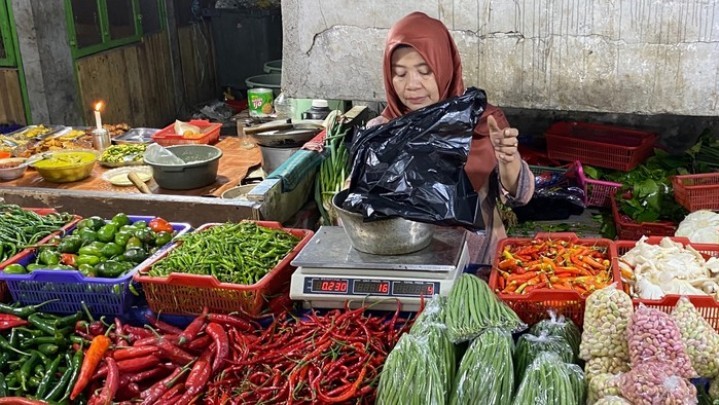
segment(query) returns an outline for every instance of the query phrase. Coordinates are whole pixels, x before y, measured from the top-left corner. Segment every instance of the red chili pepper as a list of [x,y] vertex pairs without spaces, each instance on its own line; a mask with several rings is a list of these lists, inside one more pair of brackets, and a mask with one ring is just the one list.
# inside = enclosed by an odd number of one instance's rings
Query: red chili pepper
[[208,335],[203,336],[193,340],[187,345],[187,349],[194,352],[203,350],[212,342],[212,338]]
[[160,397],[160,401],[158,405],[172,398],[181,393],[181,391],[185,388],[185,384],[181,383],[178,383],[171,388]]
[[194,365],[185,383],[186,391],[176,403],[178,405],[186,405],[191,403],[192,399],[203,391],[212,374],[212,370],[210,366],[210,361],[212,355],[210,351],[206,351]]
[[8,330],[20,326],[24,326],[28,324],[27,321],[17,316],[9,314],[0,314],[0,331],[4,330]]
[[156,353],[157,349],[156,347],[151,345],[146,346],[132,347],[128,348],[118,349],[114,350],[112,354],[113,358],[118,361],[123,360],[141,357],[149,355]]
[[153,404],[168,390],[177,383],[179,379],[188,369],[184,367],[182,368],[178,368],[174,371],[169,376],[158,382],[148,389],[142,392],[140,396],[143,400],[142,405],[149,405]]
[[234,316],[222,314],[217,314],[211,313],[207,315],[207,321],[235,327],[242,331],[247,332],[251,331],[255,329],[254,325],[248,321],[244,319]]
[[118,365],[113,358],[107,357],[106,361],[108,372],[105,384],[99,398],[99,403],[102,405],[110,405],[112,402],[119,387],[119,372]]
[[77,256],[78,255],[68,253],[64,253],[60,255],[60,263],[66,265],[77,267],[77,262],[76,264]]
[[137,340],[154,336],[151,331],[143,328],[136,327],[129,325],[124,325],[124,331],[130,338],[133,342]]
[[124,336],[124,326],[121,321],[120,318],[115,318],[115,345],[118,347],[123,347],[128,346],[128,343]]
[[47,405],[47,402],[43,401],[30,399],[21,397],[5,397],[0,399],[0,405]]
[[195,359],[194,357],[185,351],[181,349],[169,341],[164,339],[160,339],[157,343],[157,348],[161,351],[162,356],[170,360],[179,365],[183,365],[188,363]]
[[106,336],[102,335],[98,335],[93,338],[90,346],[85,354],[78,379],[74,386],[69,399],[74,400],[79,395],[88,384],[93,374],[111,343],[110,339]]
[[364,380],[364,378],[367,368],[365,365],[354,383],[349,387],[343,387],[346,389],[343,394],[334,397],[323,394],[318,384],[316,387],[317,394],[320,400],[327,403],[338,403],[347,401],[351,398],[354,397],[357,391]]
[[137,341],[133,344],[133,347],[139,347],[148,345],[152,345],[157,346],[161,341],[166,340],[176,345],[179,340],[179,336],[175,335],[165,335],[163,336],[154,336],[146,338],[141,339]]
[[180,335],[178,345],[182,346],[196,338],[199,333],[204,325],[208,313],[208,309],[209,308],[205,307],[202,313],[193,320],[185,329]]
[[[147,356],[118,361],[117,365],[120,371],[124,373],[141,371],[146,370],[151,367],[159,365],[161,359],[153,354]],[[108,367],[104,366],[97,370],[97,372],[93,375],[92,379],[98,379],[108,374]]]
[[220,367],[224,362],[226,360],[229,353],[229,339],[227,333],[221,325],[217,323],[212,322],[207,325],[206,332],[211,336],[215,344],[216,356],[212,365],[212,369],[214,372],[218,371]]
[[156,328],[160,331],[166,334],[179,335],[184,331],[174,326],[164,322],[160,320],[152,314],[147,314],[146,319]]

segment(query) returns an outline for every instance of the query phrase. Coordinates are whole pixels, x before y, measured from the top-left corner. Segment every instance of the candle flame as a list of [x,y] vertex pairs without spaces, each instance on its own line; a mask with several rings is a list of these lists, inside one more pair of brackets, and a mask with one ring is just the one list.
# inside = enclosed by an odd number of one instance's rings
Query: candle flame
[[104,104],[102,101],[100,101],[95,104],[95,111],[100,111],[102,108]]

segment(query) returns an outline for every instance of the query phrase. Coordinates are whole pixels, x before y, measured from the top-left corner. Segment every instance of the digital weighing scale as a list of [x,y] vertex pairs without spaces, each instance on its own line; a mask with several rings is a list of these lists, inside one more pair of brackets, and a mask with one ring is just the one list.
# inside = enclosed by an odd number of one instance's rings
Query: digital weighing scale
[[291,263],[297,267],[291,278],[290,298],[303,301],[306,308],[342,308],[349,299],[352,306],[371,305],[372,309],[393,311],[397,309],[397,299],[401,303],[403,311],[415,312],[419,310],[422,298],[426,300],[434,294],[448,295],[455,281],[461,274],[470,259],[464,230],[460,229],[437,227],[430,245],[420,251],[404,255],[389,256],[366,254],[354,249],[343,228],[339,226],[322,226]]

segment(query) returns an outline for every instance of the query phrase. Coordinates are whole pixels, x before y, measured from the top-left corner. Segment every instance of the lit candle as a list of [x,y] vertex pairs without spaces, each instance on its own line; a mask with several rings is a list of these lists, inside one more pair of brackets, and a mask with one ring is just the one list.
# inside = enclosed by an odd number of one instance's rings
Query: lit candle
[[102,129],[101,111],[100,113],[100,111],[103,105],[103,101],[100,101],[95,104],[94,116],[95,114],[96,127],[98,130]]

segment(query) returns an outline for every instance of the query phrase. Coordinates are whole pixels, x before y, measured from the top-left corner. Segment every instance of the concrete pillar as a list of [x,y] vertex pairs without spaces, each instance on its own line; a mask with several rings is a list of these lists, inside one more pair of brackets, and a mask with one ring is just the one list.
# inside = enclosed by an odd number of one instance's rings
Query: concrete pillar
[[53,124],[80,125],[84,124],[80,108],[80,102],[66,27],[64,0],[11,0],[16,23],[19,46],[26,79],[27,90],[31,112],[31,122],[37,124]]

